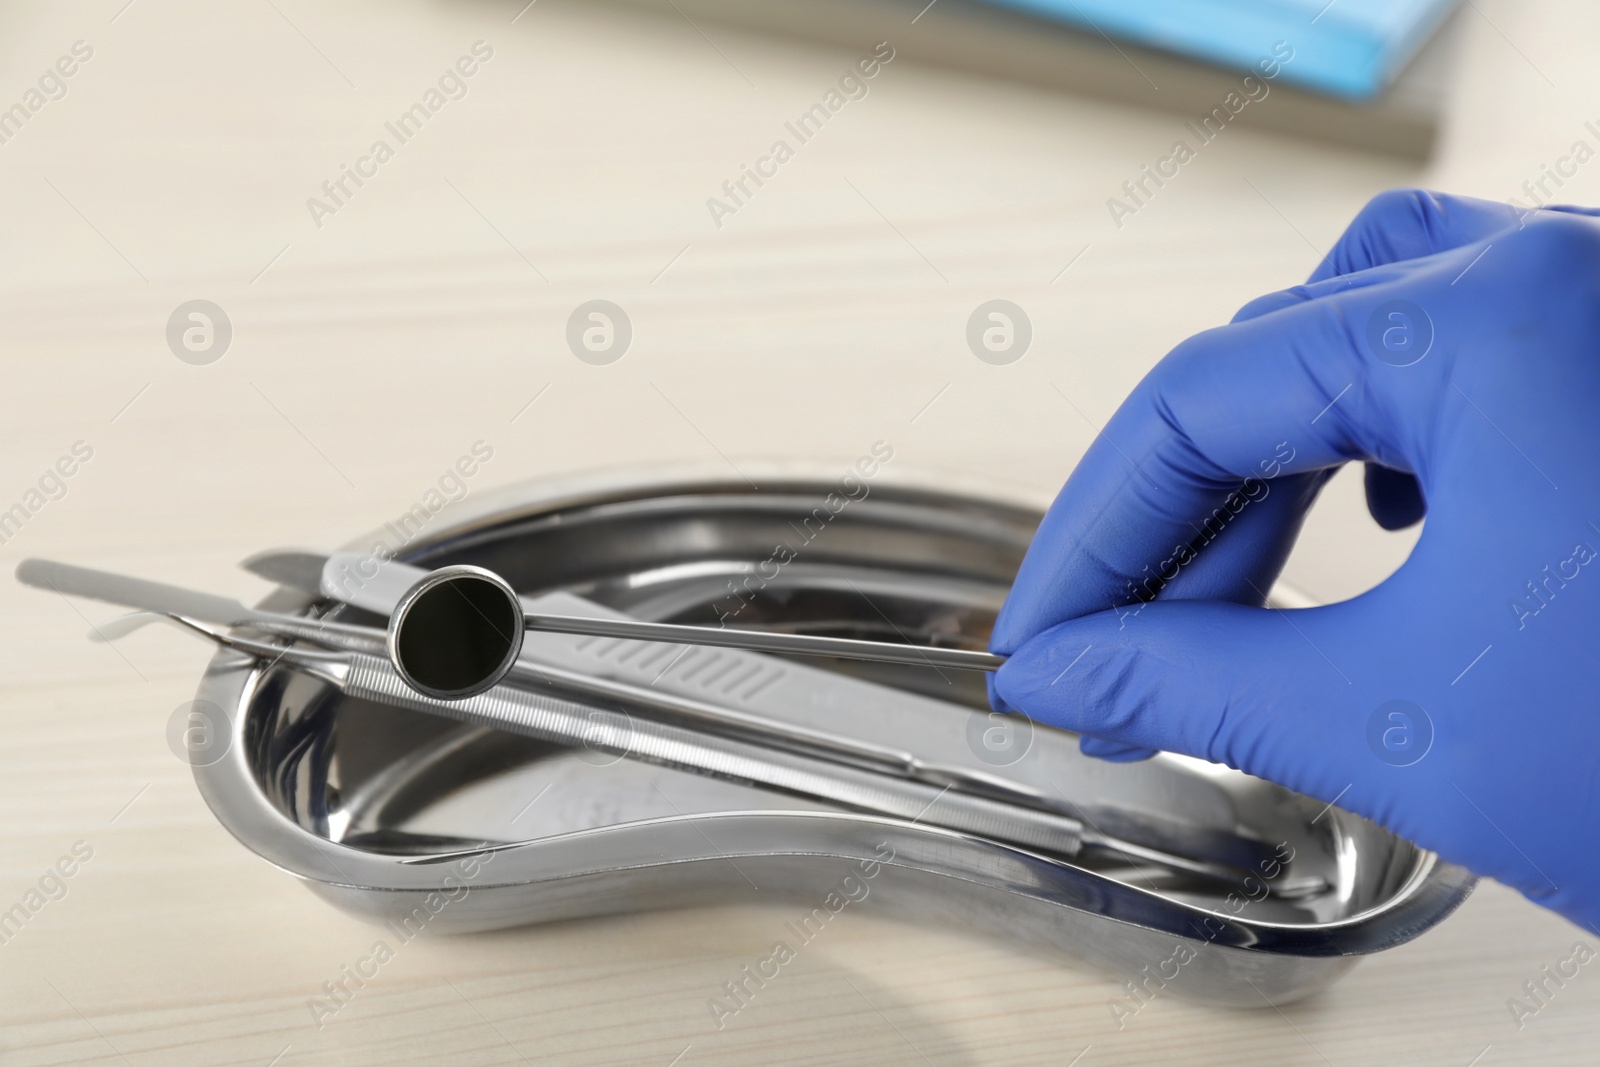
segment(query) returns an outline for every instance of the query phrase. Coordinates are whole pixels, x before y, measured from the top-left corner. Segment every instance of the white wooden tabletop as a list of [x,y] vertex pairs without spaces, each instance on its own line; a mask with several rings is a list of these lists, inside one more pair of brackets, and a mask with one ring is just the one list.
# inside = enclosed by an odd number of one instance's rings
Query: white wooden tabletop
[[[578,0],[424,2],[77,0],[0,7],[0,109],[22,103],[24,118],[0,119],[0,513],[23,506],[0,545],[0,567],[37,554],[255,598],[266,589],[236,563],[268,546],[334,547],[408,510],[475,441],[493,446],[468,498],[517,481],[643,461],[850,460],[882,438],[906,467],[1047,499],[1128,389],[1169,347],[1258,294],[1300,280],[1367,197],[1389,185],[1426,184],[1504,200],[1591,131],[1600,9],[1552,0],[1473,0],[1444,142],[1428,170],[1309,141],[1230,130],[1118,229],[1104,202],[1177,136],[1173,116],[892,61],[717,226],[707,205],[868,51],[815,46]],[[208,657],[199,645],[153,629],[112,648],[84,640],[89,624],[115,612],[0,582],[0,912],[23,902],[30,921],[0,946],[0,1063],[247,1064],[1127,1064],[1592,1063],[1600,980],[1586,968],[1519,1029],[1506,1003],[1582,938],[1576,928],[1492,884],[1421,940],[1364,962],[1329,992],[1284,1010],[1222,1011],[1161,999],[1119,1031],[1108,1006],[1118,987],[1100,975],[963,934],[845,914],[721,1031],[706,1001],[791,918],[784,907],[652,914],[411,943],[337,1017],[318,1028],[307,1005],[373,935],[254,856],[218,826],[163,734]],[[1324,600],[1359,592],[1398,565],[1412,541],[1372,527],[1351,476],[1336,479],[1289,567],[1293,581]],[[979,362],[964,339],[972,308],[996,297],[1019,303],[1033,321],[1033,347],[1007,367]],[[623,359],[592,366],[567,349],[567,318],[593,298],[622,306],[634,333]],[[180,361],[167,341],[168,318],[193,299],[214,302],[232,325],[228,348],[205,366]],[[466,67],[403,140],[386,127]],[[1564,198],[1600,204],[1600,165],[1569,179]]]

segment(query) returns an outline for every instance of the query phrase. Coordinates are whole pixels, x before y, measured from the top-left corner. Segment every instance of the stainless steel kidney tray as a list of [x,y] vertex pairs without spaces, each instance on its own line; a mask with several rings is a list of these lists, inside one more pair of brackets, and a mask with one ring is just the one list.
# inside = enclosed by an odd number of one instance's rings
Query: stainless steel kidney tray
[[[1130,816],[1184,836],[1233,835],[1256,840],[1276,858],[1236,886],[1199,882],[1130,862],[1068,861],[910,820],[867,815],[617,756],[603,747],[563,747],[347,698],[311,677],[218,654],[199,690],[230,715],[231,742],[222,759],[194,771],[205,801],[237,839],[342,909],[398,928],[469,931],[650,909],[781,903],[821,917],[846,907],[937,927],[976,931],[1087,963],[1149,990],[1242,1007],[1288,1002],[1330,984],[1361,956],[1407,942],[1445,917],[1472,889],[1471,875],[1356,816],[1229,769],[1166,754],[1141,763],[1113,764],[1081,756],[1073,734],[989,715],[981,674],[766,656],[730,666],[713,650],[671,664],[587,638],[591,670],[742,705],[810,727],[915,750],[919,756],[1056,795],[1109,832]],[[892,477],[782,469],[749,482],[699,472],[615,474],[520,488],[466,518],[421,525],[399,556],[422,567],[464,563],[491,567],[525,594],[568,592],[647,620],[729,625],[981,648],[1040,517],[1038,508]],[[263,607],[322,613],[331,602],[280,588]],[[806,686],[818,669],[854,679],[849,686]],[[1320,887],[1294,894],[1271,891],[1288,883]],[[344,620],[382,623],[346,609]],[[349,547],[370,552],[379,534]],[[394,548],[394,523],[380,537]]]

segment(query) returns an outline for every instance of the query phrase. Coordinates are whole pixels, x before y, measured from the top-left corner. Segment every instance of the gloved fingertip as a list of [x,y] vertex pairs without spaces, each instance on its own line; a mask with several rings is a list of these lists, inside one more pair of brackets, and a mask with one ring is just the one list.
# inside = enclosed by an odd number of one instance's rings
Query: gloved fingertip
[[1295,286],[1290,288],[1269,293],[1251,300],[1238,310],[1232,318],[1230,322],[1238,323],[1257,318],[1275,311],[1301,304],[1309,298],[1304,286]]
[[1600,208],[1580,205],[1560,204],[1548,204],[1542,206],[1539,210],[1578,215],[1589,217],[1600,217]]
[[1028,627],[1027,619],[1033,614],[1033,603],[1028,591],[1020,591],[1014,588],[997,616],[991,631],[988,650],[996,655],[1009,656],[1028,641],[1037,631]]
[[[1086,754],[1119,761],[1145,758],[1150,750],[1171,751],[1216,760],[1238,731],[1238,717],[1230,730],[1226,712],[1242,685],[1260,684],[1259,658],[1270,658],[1287,639],[1278,628],[1262,625],[1276,619],[1262,610],[1215,602],[1176,601],[1164,604],[1159,600],[1143,607],[1136,620],[1123,620],[1108,612],[1055,626],[1024,644],[996,673],[993,687],[1006,706],[1038,722],[1099,740],[1081,747]],[[1241,675],[1257,680],[1241,684]]]
[[998,708],[1027,715],[1037,721],[1081,732],[1094,729],[1100,720],[1094,712],[1102,707],[1097,690],[1108,678],[1098,670],[1109,658],[1116,659],[1116,651],[1102,638],[1090,636],[1100,628],[1085,619],[1059,625],[1025,643],[990,678],[990,693]]
[[1106,739],[1084,735],[1080,737],[1079,748],[1084,755],[1110,762],[1122,763],[1143,761],[1157,755],[1156,750]]
[[988,699],[991,707],[994,711],[1002,713],[1010,713],[1016,710],[1007,703],[1001,695],[997,686],[997,672],[990,672],[986,677],[986,684]]

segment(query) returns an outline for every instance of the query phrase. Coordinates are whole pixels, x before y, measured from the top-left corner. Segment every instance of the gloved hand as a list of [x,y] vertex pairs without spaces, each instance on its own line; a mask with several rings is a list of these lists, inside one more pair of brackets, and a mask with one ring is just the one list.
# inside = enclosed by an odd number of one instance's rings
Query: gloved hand
[[[1578,208],[1519,213],[1506,205],[1418,192],[1389,192],[1366,207],[1308,283],[1254,300],[1229,323],[1183,342],[1134,390],[1084,457],[1044,520],[993,632],[992,650],[1012,657],[991,681],[995,706],[1085,734],[1084,751],[1119,759],[1164,749],[1223,763],[1361,814],[1600,933],[1600,407],[1600,222]],[[1428,518],[1412,555],[1390,579],[1351,601],[1300,611],[1261,607],[1319,488],[1342,463],[1364,459],[1369,511],[1387,529]]]

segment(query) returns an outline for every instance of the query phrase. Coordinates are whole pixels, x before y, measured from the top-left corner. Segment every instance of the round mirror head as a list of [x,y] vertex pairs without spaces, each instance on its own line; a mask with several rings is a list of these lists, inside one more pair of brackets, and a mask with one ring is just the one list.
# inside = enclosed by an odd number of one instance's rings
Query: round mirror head
[[471,566],[453,566],[437,569],[411,586],[390,617],[387,642],[389,657],[405,681],[423,695],[448,700],[473,696],[493,686],[507,673],[519,655],[525,631],[521,603],[515,591],[493,571]]

